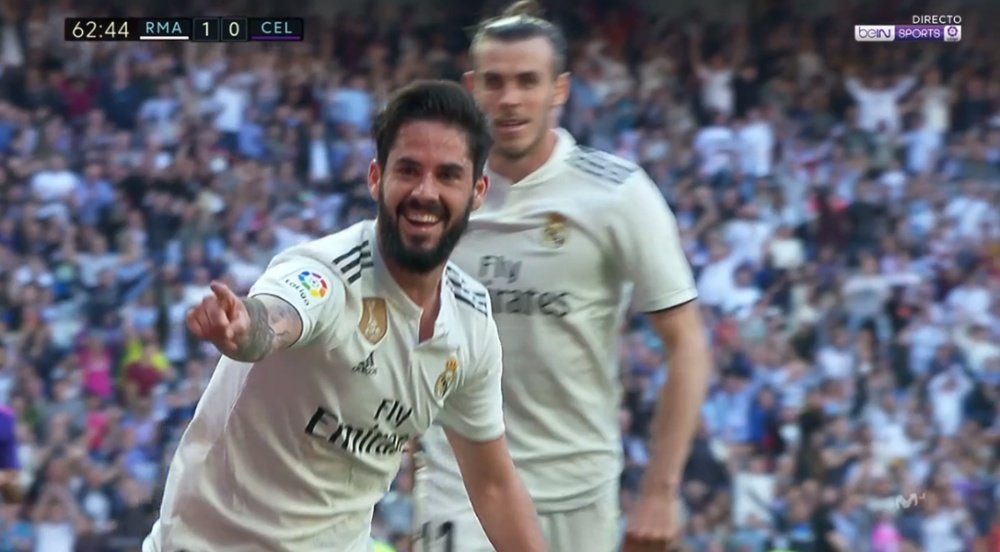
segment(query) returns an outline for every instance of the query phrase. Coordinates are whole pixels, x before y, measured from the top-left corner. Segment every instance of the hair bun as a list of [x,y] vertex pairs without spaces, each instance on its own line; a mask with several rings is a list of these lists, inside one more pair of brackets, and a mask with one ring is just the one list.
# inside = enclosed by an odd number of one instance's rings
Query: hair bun
[[541,18],[543,17],[543,11],[540,5],[534,0],[518,0],[503,10],[502,17],[508,17],[523,16]]

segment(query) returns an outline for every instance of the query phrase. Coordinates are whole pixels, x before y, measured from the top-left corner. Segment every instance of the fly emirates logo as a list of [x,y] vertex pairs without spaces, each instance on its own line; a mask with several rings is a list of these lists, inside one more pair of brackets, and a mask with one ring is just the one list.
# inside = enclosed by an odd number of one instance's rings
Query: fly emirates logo
[[323,439],[355,455],[363,454],[388,455],[399,453],[410,439],[410,435],[394,433],[413,415],[413,409],[394,399],[383,399],[379,404],[372,418],[373,423],[364,427],[346,424],[334,413],[321,406],[317,408],[305,427],[305,432],[314,437]]
[[522,261],[501,256],[487,255],[479,258],[477,279],[488,288],[495,314],[501,313],[531,316],[535,315],[552,316],[561,318],[570,313],[569,292],[560,290],[540,290],[533,287],[517,287],[523,265]]

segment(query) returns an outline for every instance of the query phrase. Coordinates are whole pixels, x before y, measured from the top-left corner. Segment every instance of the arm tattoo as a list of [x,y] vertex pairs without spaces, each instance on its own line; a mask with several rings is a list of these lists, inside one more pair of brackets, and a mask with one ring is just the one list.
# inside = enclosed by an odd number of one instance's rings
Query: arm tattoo
[[297,318],[298,314],[293,307],[282,302],[274,302],[267,304],[259,298],[244,298],[243,302],[248,312],[250,320],[250,329],[246,337],[233,353],[232,358],[244,362],[256,362],[277,350],[289,346],[298,337],[288,330],[289,319]]

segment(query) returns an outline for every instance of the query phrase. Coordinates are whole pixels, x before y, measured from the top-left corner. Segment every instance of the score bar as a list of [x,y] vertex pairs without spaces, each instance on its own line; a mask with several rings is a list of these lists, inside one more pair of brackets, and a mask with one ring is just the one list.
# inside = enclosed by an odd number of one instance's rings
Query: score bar
[[66,18],[65,23],[65,40],[70,41],[185,41],[208,42],[279,41],[304,41],[304,18],[197,17],[193,18]]

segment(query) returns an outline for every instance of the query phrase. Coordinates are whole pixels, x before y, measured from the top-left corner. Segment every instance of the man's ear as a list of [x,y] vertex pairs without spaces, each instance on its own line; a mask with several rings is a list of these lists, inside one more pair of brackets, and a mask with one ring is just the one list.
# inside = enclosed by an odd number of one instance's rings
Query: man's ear
[[473,206],[472,204],[473,210],[477,210],[481,207],[489,188],[489,177],[484,173],[474,185]]
[[373,159],[370,163],[368,174],[368,186],[371,198],[377,202],[379,197],[379,193],[381,182],[381,170],[378,165],[377,161]]
[[560,106],[565,105],[569,96],[571,85],[571,76],[569,72],[564,72],[557,76],[555,82],[553,100],[553,104],[556,106]]
[[474,71],[466,71],[462,77],[462,83],[470,93],[474,93],[475,81],[475,75]]

